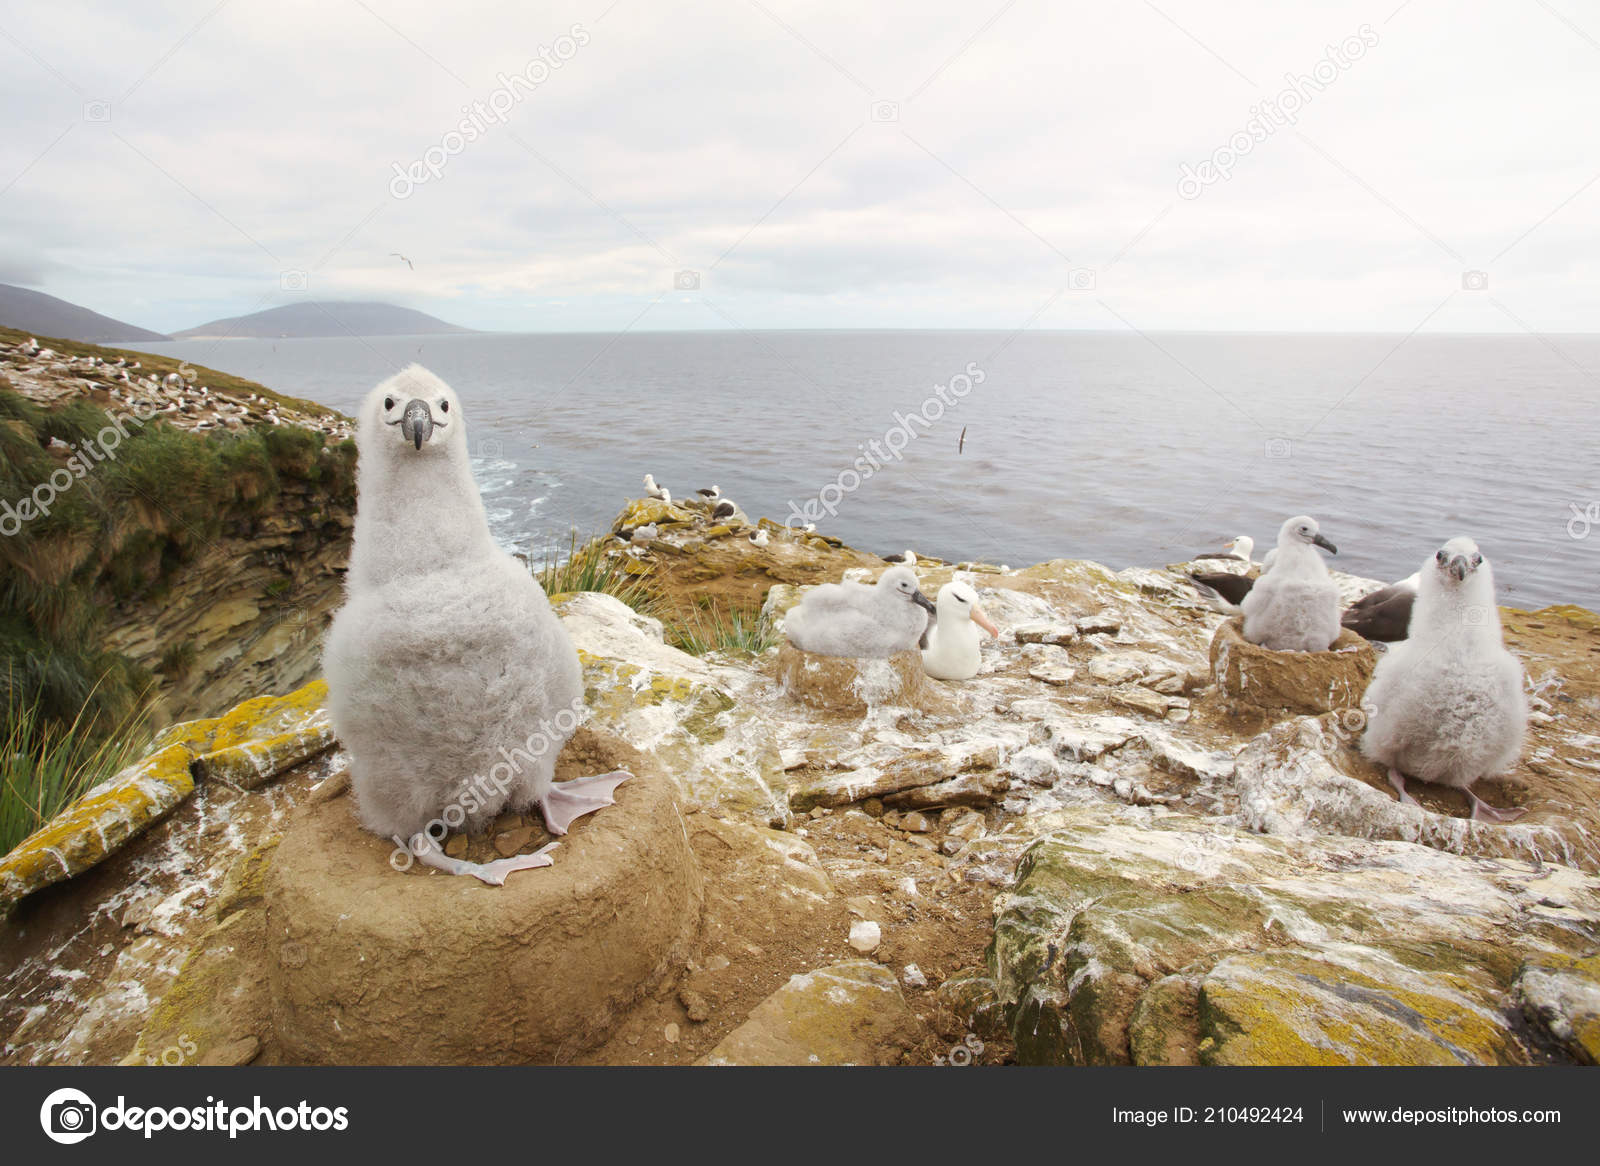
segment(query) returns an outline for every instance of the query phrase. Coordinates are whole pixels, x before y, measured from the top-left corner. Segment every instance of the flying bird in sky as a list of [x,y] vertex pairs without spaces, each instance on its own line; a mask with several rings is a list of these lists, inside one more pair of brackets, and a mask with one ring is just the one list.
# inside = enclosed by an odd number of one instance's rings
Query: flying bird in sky
[[399,258],[406,262],[409,268],[414,271],[414,266],[410,259],[399,253],[390,253],[391,256]]

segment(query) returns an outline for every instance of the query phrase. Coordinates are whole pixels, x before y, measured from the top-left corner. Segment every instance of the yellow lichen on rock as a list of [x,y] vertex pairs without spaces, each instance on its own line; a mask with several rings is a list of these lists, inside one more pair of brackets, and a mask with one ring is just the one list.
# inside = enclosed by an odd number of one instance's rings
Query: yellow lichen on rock
[[83,795],[0,860],[0,917],[25,895],[94,867],[171,810],[194,791],[196,778],[220,780],[240,788],[253,788],[332,746],[335,741],[325,708],[326,683],[320,679],[282,697],[255,697],[219,717],[176,724],[159,733],[146,757]]
[[220,717],[172,725],[158,739],[157,744],[182,744],[194,754],[196,775],[206,780],[219,780],[241,788],[254,788],[300,762],[332,746],[335,738],[325,708],[328,685],[320,678],[283,697],[263,697],[244,702]]
[[189,770],[190,754],[182,745],[171,745],[145,758],[83,795],[39,830],[27,838],[0,861],[0,917],[25,896],[91,868],[162,817],[193,792],[194,782]]

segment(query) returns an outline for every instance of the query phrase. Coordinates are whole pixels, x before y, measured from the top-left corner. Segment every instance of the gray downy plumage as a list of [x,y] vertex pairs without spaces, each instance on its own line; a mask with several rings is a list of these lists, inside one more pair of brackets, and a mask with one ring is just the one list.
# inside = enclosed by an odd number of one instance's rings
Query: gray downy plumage
[[934,604],[920,591],[915,573],[908,567],[892,567],[873,585],[851,582],[819,585],[785,616],[784,627],[789,639],[800,649],[822,655],[854,657],[887,657],[915,647],[927,628]]
[[1500,811],[1483,803],[1470,788],[1479,778],[1507,771],[1521,755],[1528,715],[1521,663],[1504,647],[1491,567],[1470,538],[1455,538],[1446,543],[1421,569],[1407,638],[1394,643],[1378,664],[1363,701],[1370,717],[1361,748],[1366,757],[1390,768],[1390,778],[1404,802],[1413,801],[1405,789],[1406,776],[1466,790],[1476,819],[1509,820],[1521,811]]
[[1247,640],[1273,650],[1316,652],[1328,650],[1341,633],[1341,602],[1339,588],[1332,580],[1316,548],[1321,547],[1337,554],[1335,546],[1321,535],[1317,521],[1305,515],[1289,518],[1280,529],[1274,563],[1238,603],[1244,617],[1243,634]]
[[499,884],[510,871],[551,863],[544,852],[478,865],[445,858],[437,844],[446,827],[479,833],[503,810],[539,807],[553,833],[564,833],[573,817],[606,804],[626,773],[552,785],[557,755],[584,715],[582,675],[575,650],[532,573],[494,545],[473,476],[459,400],[447,384],[415,364],[371,391],[358,415],[358,505],[345,601],[329,629],[324,654],[332,725],[351,758],[351,783],[363,827],[405,846],[430,865]]

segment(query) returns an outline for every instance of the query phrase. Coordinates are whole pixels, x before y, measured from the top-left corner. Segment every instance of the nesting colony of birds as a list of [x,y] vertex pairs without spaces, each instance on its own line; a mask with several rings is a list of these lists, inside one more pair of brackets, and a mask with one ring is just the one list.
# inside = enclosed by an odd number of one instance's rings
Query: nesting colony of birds
[[292,425],[321,432],[332,444],[354,437],[354,430],[347,418],[325,410],[308,411],[251,391],[232,391],[208,386],[196,375],[145,367],[140,359],[124,356],[108,360],[94,354],[75,355],[56,351],[31,338],[15,344],[0,343],[0,372],[21,395],[46,405],[60,405],[81,397],[110,410],[127,410],[141,416],[153,415],[176,427],[197,432],[220,430],[239,432],[258,425]]

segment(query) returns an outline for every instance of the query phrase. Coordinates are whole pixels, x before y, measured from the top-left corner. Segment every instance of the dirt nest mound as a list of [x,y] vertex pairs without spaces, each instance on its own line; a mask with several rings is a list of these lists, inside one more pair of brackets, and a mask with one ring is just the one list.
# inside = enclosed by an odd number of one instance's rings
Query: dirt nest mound
[[1236,617],[1219,626],[1210,646],[1210,661],[1213,680],[1228,703],[1262,710],[1288,710],[1313,715],[1359,706],[1377,663],[1377,654],[1371,644],[1350,629],[1343,629],[1330,650],[1322,652],[1274,651],[1247,641],[1242,634],[1242,621]]
[[786,639],[780,649],[777,661],[777,677],[786,695],[818,709],[843,713],[861,713],[872,707],[888,705],[938,711],[945,701],[925,675],[920,650],[913,649],[885,658],[865,658],[830,656],[803,651]]
[[[558,759],[557,780],[624,767],[636,775],[617,790],[617,804],[579,820],[557,850],[553,867],[513,873],[501,888],[416,865],[402,875],[390,863],[395,846],[360,829],[349,796],[311,806],[289,826],[273,860],[266,891],[268,970],[274,1030],[288,1061],[346,1064],[489,1064],[562,1062],[603,1041],[626,1010],[682,968],[698,938],[703,886],[670,782],[633,749],[609,736],[580,729]],[[549,839],[534,834],[518,849],[530,851]]]

